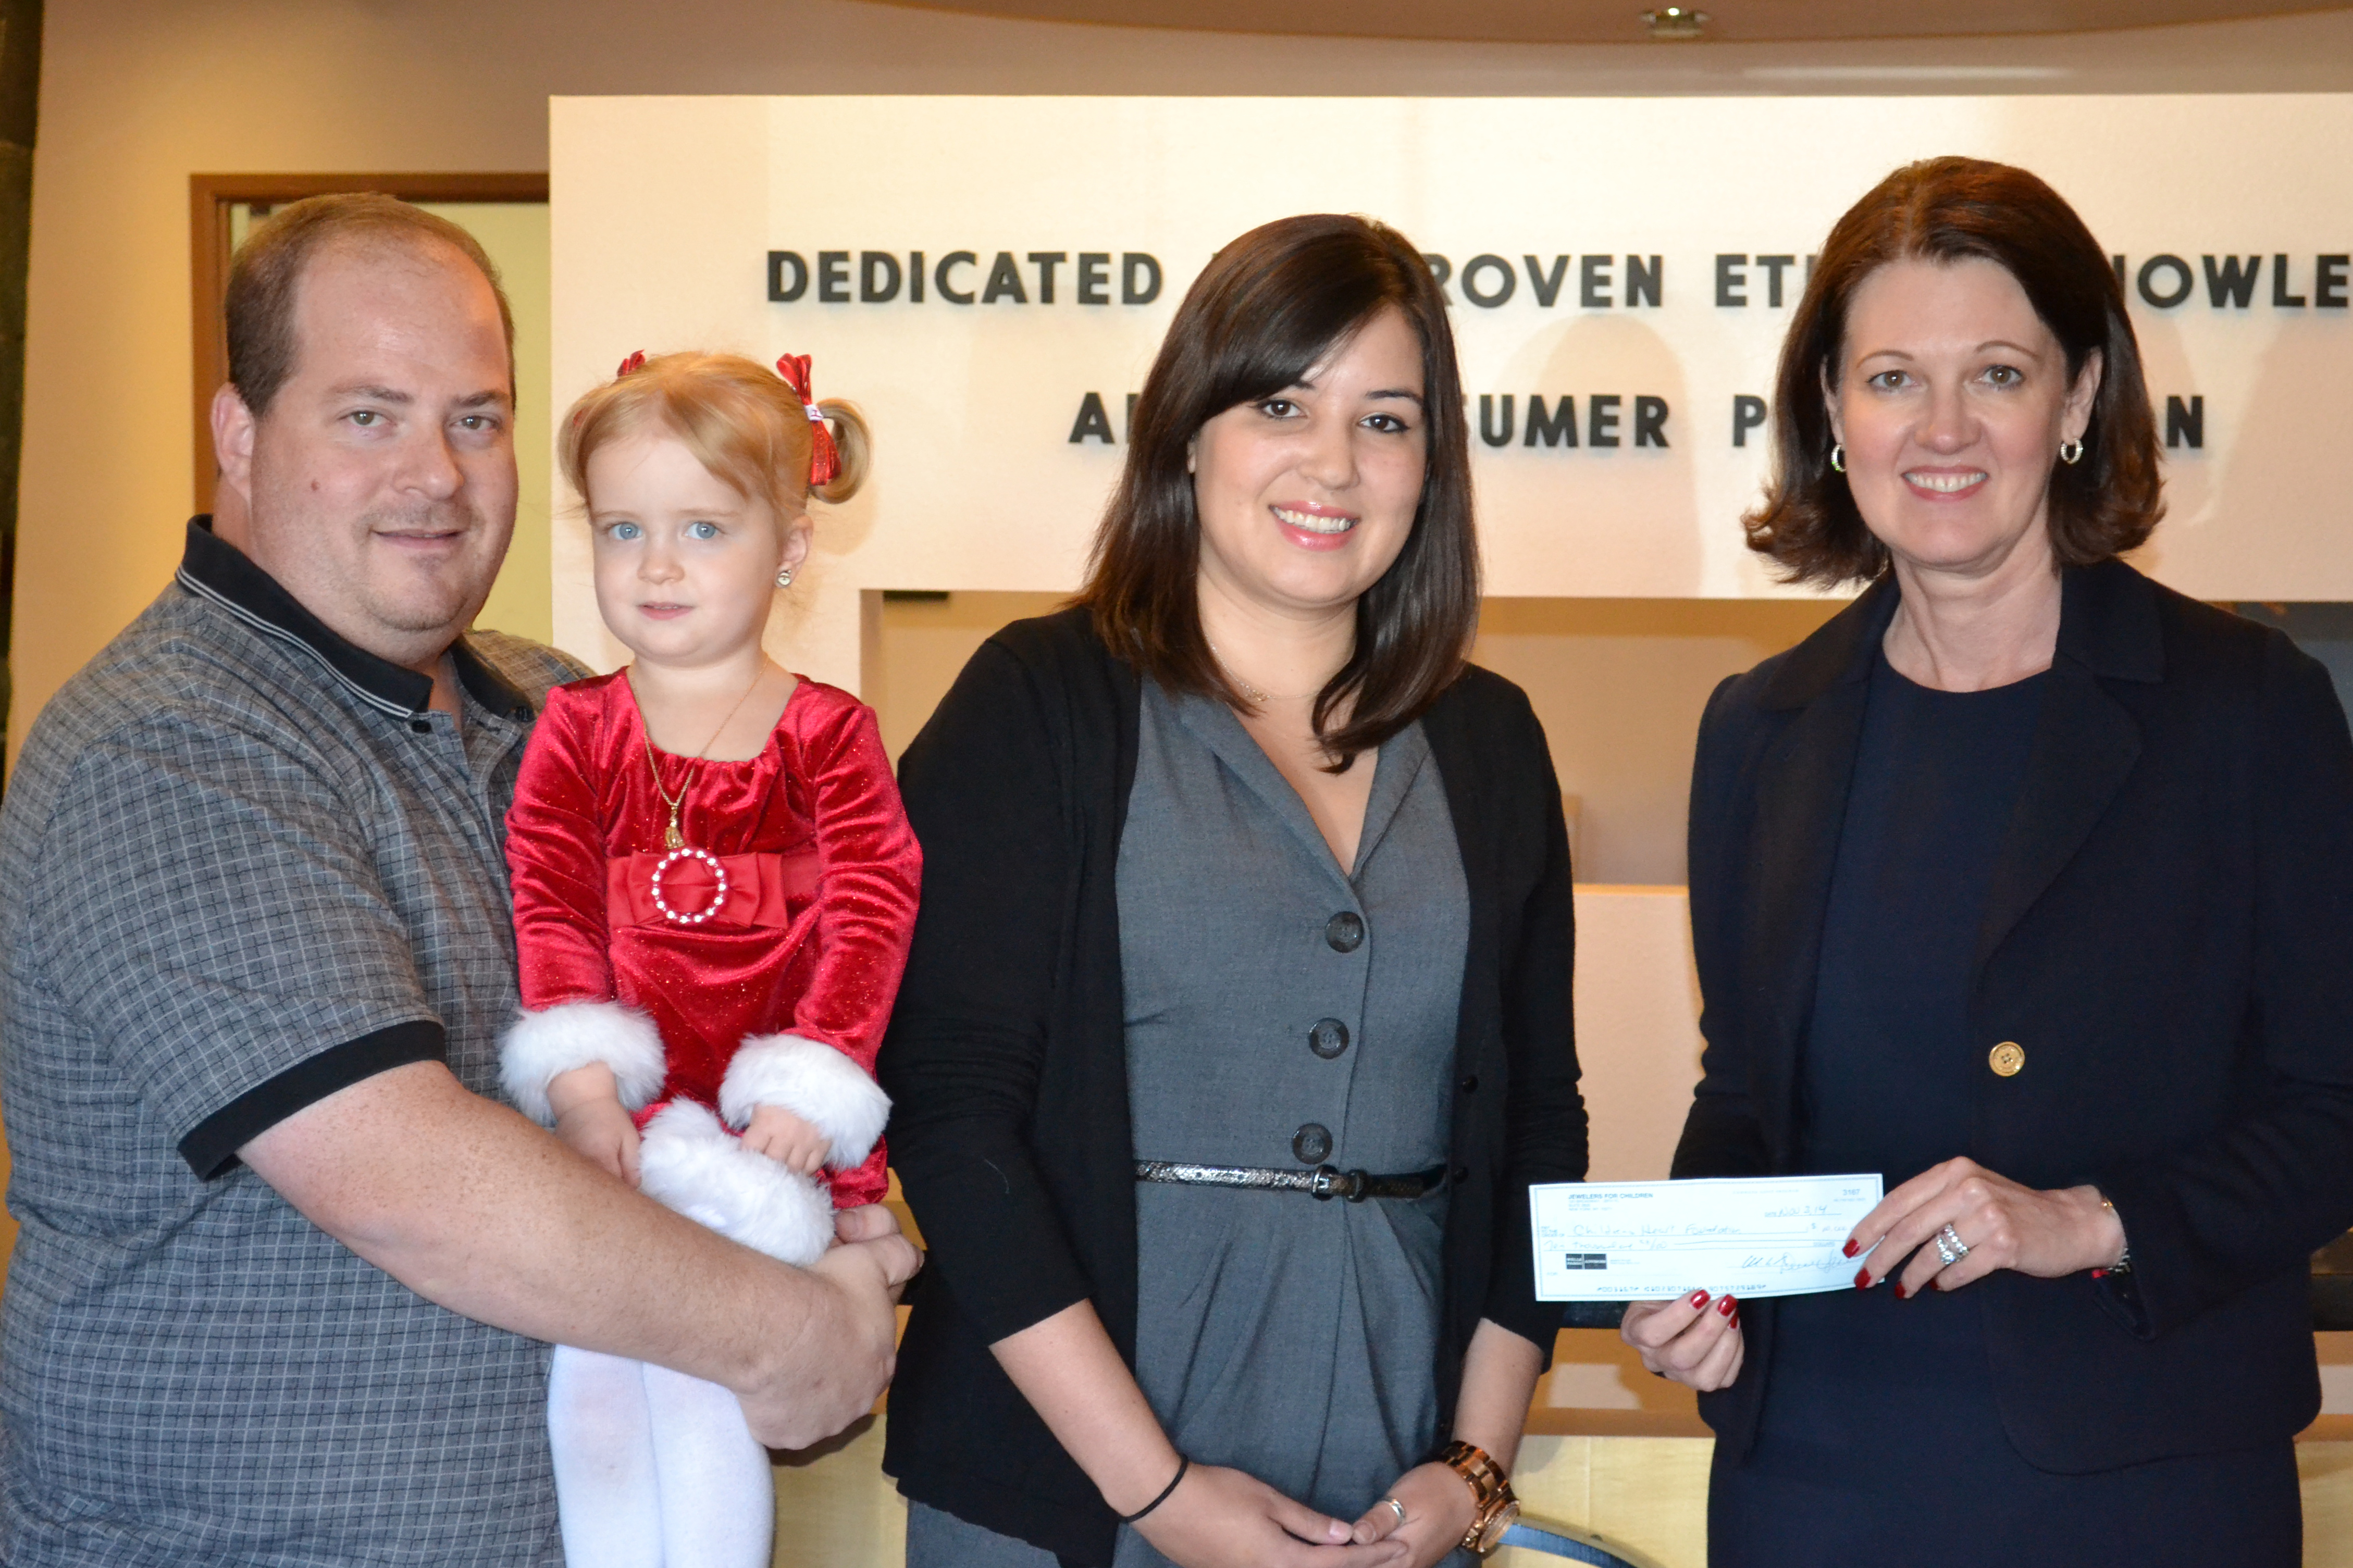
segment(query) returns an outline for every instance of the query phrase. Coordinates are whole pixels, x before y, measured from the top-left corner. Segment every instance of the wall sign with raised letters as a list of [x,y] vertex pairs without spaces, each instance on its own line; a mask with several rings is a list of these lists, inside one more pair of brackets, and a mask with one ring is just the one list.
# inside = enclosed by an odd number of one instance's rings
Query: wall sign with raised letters
[[[1743,547],[1736,519],[1758,490],[1776,354],[1816,251],[1836,216],[1895,164],[1956,152],[2031,166],[2078,207],[2110,255],[2133,311],[2168,463],[2170,514],[2141,562],[2182,590],[2212,599],[2353,599],[2353,159],[2250,160],[2248,147],[2353,147],[2353,97],[1563,100],[895,98],[555,99],[551,109],[556,410],[631,349],[700,345],[815,354],[819,388],[862,404],[878,434],[871,490],[823,518],[788,635],[799,668],[856,685],[860,588],[1061,590],[1078,581],[1091,529],[1121,463],[1133,398],[1178,300],[1217,247],[1262,220],[1313,209],[1366,212],[1403,228],[1444,282],[1461,350],[1490,590],[1526,595],[1736,596],[1787,593]],[[612,664],[587,587],[585,537],[558,529],[557,638],[599,665]]]

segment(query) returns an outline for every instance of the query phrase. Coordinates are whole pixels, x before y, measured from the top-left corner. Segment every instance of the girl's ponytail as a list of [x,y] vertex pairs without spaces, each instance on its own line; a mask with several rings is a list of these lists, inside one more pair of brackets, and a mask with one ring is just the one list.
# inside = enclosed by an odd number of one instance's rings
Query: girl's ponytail
[[856,405],[845,400],[826,398],[816,405],[828,422],[838,456],[838,471],[828,482],[810,487],[811,496],[830,504],[848,500],[862,488],[871,468],[872,441],[871,430]]

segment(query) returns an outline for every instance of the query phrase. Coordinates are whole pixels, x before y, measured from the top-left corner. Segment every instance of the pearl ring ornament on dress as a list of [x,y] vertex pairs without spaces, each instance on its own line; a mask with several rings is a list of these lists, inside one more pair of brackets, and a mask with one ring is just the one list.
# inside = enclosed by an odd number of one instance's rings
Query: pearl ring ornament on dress
[[[702,923],[720,911],[729,896],[729,884],[723,866],[716,857],[700,847],[682,847],[670,849],[652,872],[650,881],[651,897],[656,906],[670,921],[690,925]],[[696,913],[682,913],[672,909],[666,901],[662,889],[664,876],[673,864],[683,859],[699,859],[708,865],[716,879],[716,889],[708,906]]]
[[1944,1265],[1949,1267],[1965,1258],[1971,1249],[1958,1237],[1952,1225],[1948,1224],[1943,1226],[1934,1238],[1936,1248]]

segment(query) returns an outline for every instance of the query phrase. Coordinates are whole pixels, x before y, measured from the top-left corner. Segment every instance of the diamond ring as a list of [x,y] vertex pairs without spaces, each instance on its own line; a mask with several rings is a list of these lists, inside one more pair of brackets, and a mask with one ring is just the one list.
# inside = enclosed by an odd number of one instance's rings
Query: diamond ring
[[1936,1248],[1944,1265],[1948,1267],[1964,1259],[1972,1249],[1959,1238],[1952,1225],[1947,1223],[1934,1237]]

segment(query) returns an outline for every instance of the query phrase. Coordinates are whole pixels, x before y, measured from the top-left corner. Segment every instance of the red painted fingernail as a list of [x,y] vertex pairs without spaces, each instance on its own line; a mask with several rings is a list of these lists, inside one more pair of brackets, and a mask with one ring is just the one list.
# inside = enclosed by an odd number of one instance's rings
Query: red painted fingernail
[[1842,1251],[1844,1256],[1851,1258],[1856,1256],[1859,1250],[1859,1244],[1854,1238],[1849,1238],[1843,1245]]
[[1736,1313],[1736,1299],[1731,1295],[1727,1295],[1719,1300],[1717,1309],[1720,1313],[1729,1319]]
[[1893,1286],[1893,1292],[1895,1299],[1899,1300],[1907,1299],[1907,1292],[1903,1283],[1899,1280]]
[[1859,1289],[1869,1289],[1872,1283],[1867,1265],[1862,1268],[1859,1269],[1854,1280],[1854,1287]]
[[1703,1289],[1694,1291],[1689,1299],[1690,1305],[1695,1310],[1703,1309],[1709,1300],[1709,1293]]

